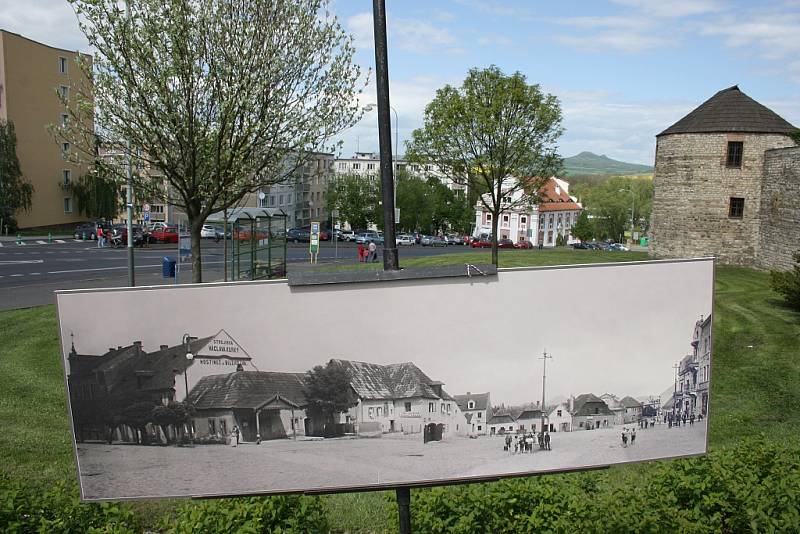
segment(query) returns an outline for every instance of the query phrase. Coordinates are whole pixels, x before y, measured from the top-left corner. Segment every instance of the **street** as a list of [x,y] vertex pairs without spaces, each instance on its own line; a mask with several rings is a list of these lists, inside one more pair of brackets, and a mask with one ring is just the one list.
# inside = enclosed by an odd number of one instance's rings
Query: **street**
[[[97,248],[95,242],[61,238],[49,243],[43,239],[25,238],[25,245],[18,245],[12,240],[0,241],[0,310],[13,309],[54,303],[53,291],[63,289],[122,287],[127,286],[127,252],[125,248]],[[172,283],[162,277],[162,260],[164,256],[177,257],[177,244],[160,244],[135,249],[135,282],[140,286]],[[210,240],[203,240],[203,281],[223,281],[223,245]],[[322,242],[318,262],[323,263],[356,263],[356,244]],[[479,252],[484,250],[461,246],[439,247],[416,246],[400,247],[400,258],[459,252]],[[308,244],[289,243],[287,247],[287,259],[290,271],[293,264],[298,266],[308,261]],[[191,264],[180,265],[179,283],[191,283]]]
[[207,445],[192,448],[88,443],[77,444],[82,486],[86,498],[157,497],[181,495],[228,494],[358,486],[536,472],[602,465],[703,453],[706,446],[706,420],[693,425],[670,429],[662,424],[646,430],[637,430],[636,444],[623,447],[620,440],[621,427],[552,434],[551,450],[516,454],[503,451],[503,438],[482,436],[477,439],[459,437],[423,444],[421,434],[387,434],[380,438],[301,441],[286,439],[237,446]]

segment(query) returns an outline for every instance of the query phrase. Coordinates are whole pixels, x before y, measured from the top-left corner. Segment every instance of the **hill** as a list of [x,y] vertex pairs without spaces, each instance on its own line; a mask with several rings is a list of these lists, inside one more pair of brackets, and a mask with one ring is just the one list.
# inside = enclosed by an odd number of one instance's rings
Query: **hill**
[[611,159],[604,155],[597,155],[591,152],[584,151],[572,157],[564,158],[564,167],[565,171],[568,176],[601,174],[610,175],[627,175],[648,174],[653,172],[653,167],[645,165],[628,163]]

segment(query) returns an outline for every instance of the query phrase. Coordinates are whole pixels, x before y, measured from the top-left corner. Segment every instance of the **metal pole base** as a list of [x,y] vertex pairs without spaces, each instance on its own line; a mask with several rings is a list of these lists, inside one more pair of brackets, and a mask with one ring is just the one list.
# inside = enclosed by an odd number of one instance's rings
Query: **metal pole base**
[[398,248],[397,250],[396,246],[391,248],[384,248],[383,252],[384,258],[384,270],[400,270],[399,263]]
[[406,487],[396,488],[396,500],[398,505],[399,527],[399,534],[411,534],[410,496],[410,488]]

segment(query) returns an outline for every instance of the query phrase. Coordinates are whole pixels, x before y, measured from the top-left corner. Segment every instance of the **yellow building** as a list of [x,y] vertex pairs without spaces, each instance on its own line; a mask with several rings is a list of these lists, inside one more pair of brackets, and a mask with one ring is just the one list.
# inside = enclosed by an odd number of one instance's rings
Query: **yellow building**
[[67,111],[58,96],[59,91],[69,102],[79,86],[89,83],[76,63],[77,53],[48,46],[4,30],[0,30],[0,120],[13,122],[17,137],[17,154],[24,178],[34,186],[31,211],[16,213],[19,226],[25,228],[71,223],[82,220],[67,185],[84,174],[87,167],[71,163],[64,154],[76,149],[56,140],[48,129],[48,125],[58,125],[68,119]]

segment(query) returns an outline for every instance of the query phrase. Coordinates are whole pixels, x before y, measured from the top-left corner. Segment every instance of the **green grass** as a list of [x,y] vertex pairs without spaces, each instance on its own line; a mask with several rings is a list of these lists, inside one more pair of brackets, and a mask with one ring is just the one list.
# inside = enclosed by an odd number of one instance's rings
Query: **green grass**
[[[713,378],[711,397],[710,444],[712,449],[733,444],[746,437],[763,434],[766,440],[800,443],[800,315],[784,307],[778,295],[769,290],[769,274],[746,268],[719,266],[716,271],[716,289],[714,327]],[[63,374],[59,356],[57,327],[54,306],[0,312],[0,464],[6,473],[34,484],[76,478],[66,409]],[[320,497],[328,509],[335,532],[383,532],[396,530],[390,492],[332,495]],[[610,253],[599,251],[502,251],[500,258],[502,267],[638,260],[646,259],[645,253]],[[404,267],[489,262],[487,254],[453,254],[403,260]],[[610,484],[628,483],[652,467],[648,464],[611,468],[608,479]],[[136,504],[143,516],[155,518],[171,509],[172,501]]]

